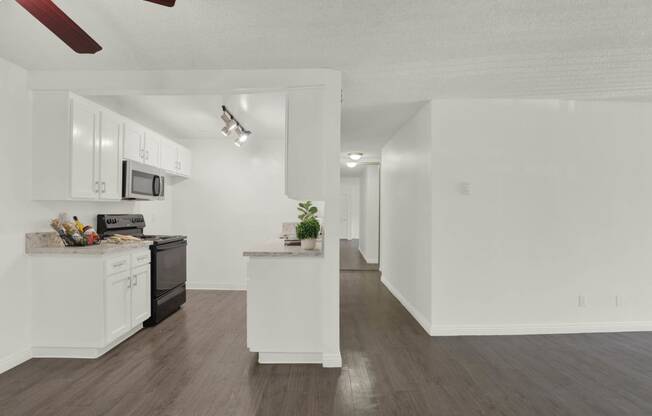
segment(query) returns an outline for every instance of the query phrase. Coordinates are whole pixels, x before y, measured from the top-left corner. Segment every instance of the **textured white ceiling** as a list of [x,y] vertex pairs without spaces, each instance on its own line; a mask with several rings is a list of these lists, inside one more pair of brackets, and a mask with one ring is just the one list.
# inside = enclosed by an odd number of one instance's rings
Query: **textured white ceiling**
[[530,97],[590,99],[649,99],[652,95],[652,5],[649,0],[610,1],[602,0],[495,0],[461,1],[439,0],[329,0],[179,0],[172,10],[139,0],[55,0],[105,48],[97,56],[77,56],[11,0],[0,2],[0,56],[30,69],[169,69],[330,68],[343,70],[344,91],[343,150],[353,147],[377,147],[415,110],[416,103],[432,98],[457,97]]

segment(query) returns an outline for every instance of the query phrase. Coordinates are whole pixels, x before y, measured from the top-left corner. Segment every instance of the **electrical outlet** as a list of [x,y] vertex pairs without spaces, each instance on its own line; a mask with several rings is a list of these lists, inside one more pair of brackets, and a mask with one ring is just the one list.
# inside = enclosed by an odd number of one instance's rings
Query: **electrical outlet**
[[579,295],[578,298],[578,307],[579,307],[583,308],[587,306],[587,301],[585,296],[581,295]]

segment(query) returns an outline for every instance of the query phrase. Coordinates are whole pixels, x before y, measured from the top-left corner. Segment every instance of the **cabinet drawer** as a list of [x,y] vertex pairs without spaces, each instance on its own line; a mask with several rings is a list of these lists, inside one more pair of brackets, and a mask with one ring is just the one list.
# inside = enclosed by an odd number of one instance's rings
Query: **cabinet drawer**
[[137,268],[137,267],[149,264],[151,261],[151,255],[149,249],[147,250],[139,251],[135,253],[131,254],[131,262],[132,268]]
[[129,270],[130,266],[130,259],[128,255],[124,255],[126,256],[117,257],[109,259],[105,261],[105,275],[109,276],[118,273],[124,272]]

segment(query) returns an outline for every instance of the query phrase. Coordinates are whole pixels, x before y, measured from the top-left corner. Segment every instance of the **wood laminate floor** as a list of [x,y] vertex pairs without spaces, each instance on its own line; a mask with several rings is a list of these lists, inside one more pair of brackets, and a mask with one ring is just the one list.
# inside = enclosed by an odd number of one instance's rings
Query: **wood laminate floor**
[[652,415],[652,333],[533,336],[430,338],[380,282],[377,270],[341,273],[341,341],[344,367],[340,369],[324,369],[316,365],[257,365],[255,354],[248,352],[245,345],[245,292],[190,292],[188,303],[182,310],[155,328],[145,329],[98,360],[34,359],[0,375],[0,415],[58,415],[158,415],[460,415]]
[[367,263],[358,249],[359,245],[359,239],[353,239],[349,240],[345,239],[340,239],[340,269],[344,271],[378,271],[378,264]]

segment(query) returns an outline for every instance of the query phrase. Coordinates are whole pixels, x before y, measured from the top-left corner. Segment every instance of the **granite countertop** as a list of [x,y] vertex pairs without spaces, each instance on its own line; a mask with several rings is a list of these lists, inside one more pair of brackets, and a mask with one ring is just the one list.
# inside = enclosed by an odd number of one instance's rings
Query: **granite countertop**
[[56,233],[52,232],[43,232],[39,233],[30,233],[26,234],[26,239],[25,252],[29,255],[50,254],[61,255],[77,254],[86,255],[100,255],[111,254],[141,248],[147,248],[152,244],[151,241],[136,241],[123,244],[118,244],[103,242],[101,244],[89,246],[71,247],[66,247]]
[[285,246],[283,240],[277,240],[262,243],[249,250],[243,251],[243,256],[250,257],[322,257],[323,255],[321,244],[321,240],[317,242],[317,247],[313,250],[305,250],[298,246]]

